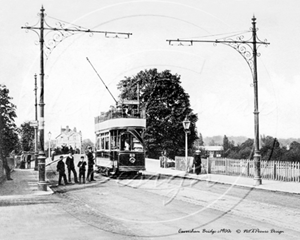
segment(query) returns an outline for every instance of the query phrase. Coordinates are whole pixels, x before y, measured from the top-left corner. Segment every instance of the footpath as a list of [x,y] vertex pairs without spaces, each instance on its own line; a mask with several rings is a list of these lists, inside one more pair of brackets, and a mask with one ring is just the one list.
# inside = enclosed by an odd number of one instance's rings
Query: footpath
[[42,191],[38,189],[38,172],[31,168],[32,169],[14,169],[11,174],[11,178],[14,179],[9,181],[5,180],[1,183],[0,184],[0,201],[8,197],[13,198],[23,197],[27,197],[31,195],[46,195],[51,194],[54,192],[48,187],[47,186],[47,191]]
[[286,193],[296,194],[300,194],[300,182],[288,182],[262,179],[262,185],[255,186],[254,179],[249,177],[235,176],[216,174],[202,174],[198,175],[184,172],[185,171],[180,171],[169,168],[160,168],[160,162],[156,160],[152,160],[148,159],[146,162],[146,171],[143,172],[143,174],[152,175],[157,175],[159,174],[165,176],[186,178],[189,179],[195,179],[197,180],[211,182],[236,186],[262,190]]
[[[162,168],[158,165],[160,164],[158,160],[153,160],[147,159],[146,164],[146,171],[141,172],[145,175],[159,175],[173,177],[178,177],[191,179],[195,179],[201,181],[213,182],[217,183],[243,187],[277,192],[296,194],[300,194],[300,182],[289,182],[277,181],[262,179],[262,184],[255,187],[253,178],[249,178],[238,176],[233,176],[214,174],[204,174],[198,175],[187,173],[183,171],[174,170],[169,168]],[[49,186],[47,187],[47,191],[40,191],[38,188],[38,172],[32,168],[30,169],[16,169],[10,174],[13,180],[9,181],[5,180],[0,184],[0,202],[2,198],[12,197],[16,197],[34,195],[43,195],[52,194],[53,192]],[[54,160],[53,164],[48,165],[46,168],[47,171],[55,171],[56,167],[56,163]]]

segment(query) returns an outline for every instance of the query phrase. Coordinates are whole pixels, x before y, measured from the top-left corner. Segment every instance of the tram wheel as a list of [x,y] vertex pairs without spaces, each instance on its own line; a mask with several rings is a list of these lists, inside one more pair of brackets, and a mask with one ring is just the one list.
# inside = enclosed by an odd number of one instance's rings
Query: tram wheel
[[105,175],[108,177],[110,177],[111,173],[111,170],[109,168],[105,168],[104,172],[105,170]]
[[106,168],[104,167],[98,167],[98,168],[97,172],[101,174],[102,175],[106,175]]
[[117,178],[118,177],[120,172],[119,171],[118,169],[114,169],[114,173],[113,171],[111,177],[113,178]]

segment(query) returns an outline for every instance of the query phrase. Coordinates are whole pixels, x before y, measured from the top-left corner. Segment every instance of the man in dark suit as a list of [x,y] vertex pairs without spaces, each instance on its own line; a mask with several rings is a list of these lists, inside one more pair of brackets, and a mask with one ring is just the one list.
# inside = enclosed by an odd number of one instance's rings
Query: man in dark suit
[[86,162],[84,160],[84,156],[81,156],[80,162],[79,160],[77,167],[78,165],[79,169],[79,181],[81,184],[81,177],[83,181],[84,184],[85,182],[85,178],[86,166]]
[[64,180],[65,185],[67,185],[68,184],[65,172],[65,163],[63,161],[63,156],[60,156],[60,160],[58,162],[57,166],[57,170],[59,174],[58,185],[62,185],[61,182],[62,177]]
[[198,176],[201,172],[201,158],[200,154],[201,152],[200,150],[196,150],[196,155],[195,153],[194,160],[195,172]]
[[87,157],[88,161],[88,165],[87,180],[90,181],[95,181],[94,178],[94,156],[92,151],[92,147],[89,146],[88,149]]
[[71,182],[71,172],[73,172],[74,179],[75,183],[78,183],[76,169],[75,171],[74,158],[73,153],[74,152],[70,151],[69,155],[66,160],[66,164],[68,169],[68,179],[70,184]]

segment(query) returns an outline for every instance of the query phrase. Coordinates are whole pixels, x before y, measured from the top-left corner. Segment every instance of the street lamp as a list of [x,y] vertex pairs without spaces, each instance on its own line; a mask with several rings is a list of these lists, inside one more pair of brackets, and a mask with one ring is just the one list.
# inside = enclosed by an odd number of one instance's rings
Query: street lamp
[[190,121],[188,120],[187,115],[184,121],[183,120],[183,125],[185,133],[185,161],[187,165],[187,170],[188,168],[188,160],[187,162],[188,156],[188,140],[187,135],[189,132],[190,125]]
[[48,150],[48,154],[50,160],[51,157],[51,132],[49,132],[48,135],[49,145]]

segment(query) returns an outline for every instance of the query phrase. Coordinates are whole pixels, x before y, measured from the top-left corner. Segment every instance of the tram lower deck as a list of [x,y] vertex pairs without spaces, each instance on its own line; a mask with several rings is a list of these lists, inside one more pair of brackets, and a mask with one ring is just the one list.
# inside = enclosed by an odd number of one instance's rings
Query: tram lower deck
[[117,119],[110,119],[96,123],[96,149],[95,164],[101,172],[110,175],[111,173],[132,172],[137,172],[145,170],[145,163],[144,142],[143,144],[142,134],[145,129],[145,119],[135,118],[121,118]]

